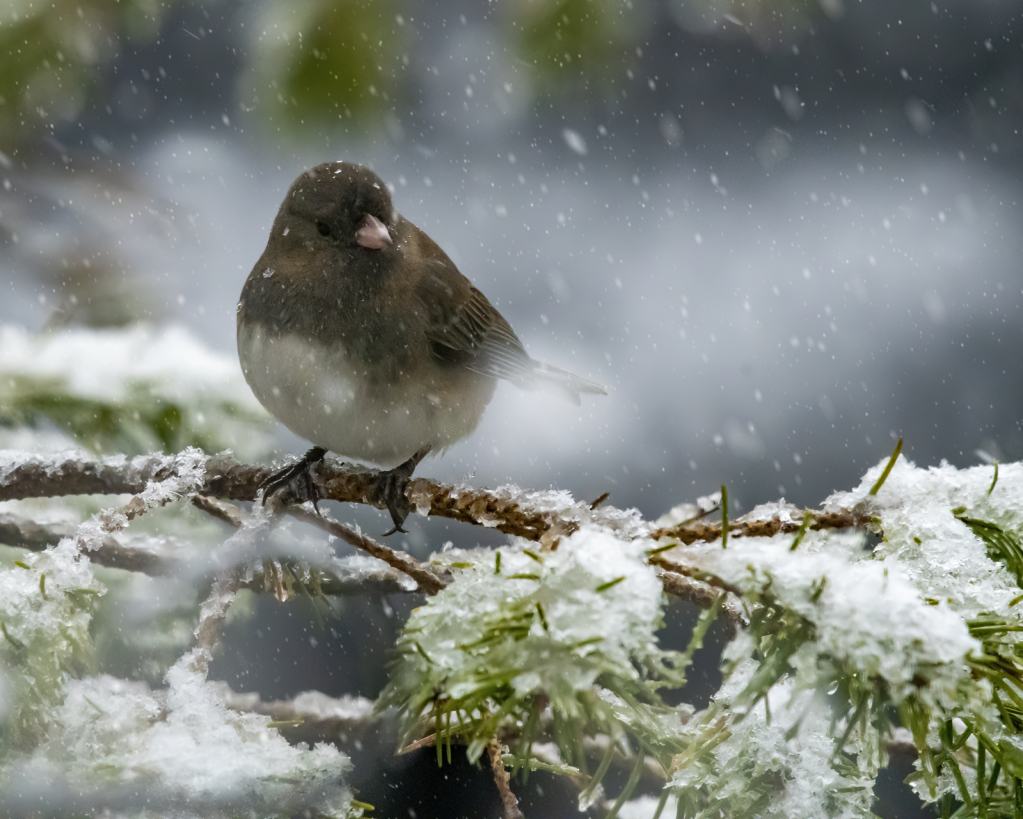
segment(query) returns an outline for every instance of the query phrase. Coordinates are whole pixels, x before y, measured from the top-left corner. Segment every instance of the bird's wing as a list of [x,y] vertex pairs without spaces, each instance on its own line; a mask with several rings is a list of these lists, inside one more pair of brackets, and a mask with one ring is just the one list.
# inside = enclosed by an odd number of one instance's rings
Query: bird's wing
[[434,356],[491,377],[506,379],[523,388],[551,385],[566,394],[577,404],[581,393],[605,394],[604,388],[559,369],[532,359],[507,321],[482,293],[463,276],[442,250],[422,233],[421,257],[430,267],[429,272],[418,280],[418,293],[427,317],[427,335],[431,343]]
[[[492,377],[505,379],[524,386],[531,380],[536,364],[527,354],[522,344],[508,323],[481,292],[456,273],[463,281],[466,287],[451,287],[462,282],[448,282],[447,292],[454,291],[456,298],[443,299],[440,307],[435,301],[428,333],[435,356]],[[441,284],[435,279],[434,286]]]
[[441,358],[456,361],[469,369],[493,377],[506,379],[523,388],[553,387],[578,405],[582,393],[607,394],[602,387],[556,367],[532,359],[508,323],[479,290],[470,285],[470,293],[447,323],[432,335],[434,354]]

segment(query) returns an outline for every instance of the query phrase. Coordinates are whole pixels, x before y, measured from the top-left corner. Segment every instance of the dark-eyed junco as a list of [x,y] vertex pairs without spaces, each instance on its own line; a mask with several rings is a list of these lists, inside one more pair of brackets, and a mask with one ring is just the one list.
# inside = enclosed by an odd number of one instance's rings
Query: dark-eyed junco
[[242,370],[257,399],[288,428],[315,445],[297,465],[274,476],[269,491],[323,457],[327,451],[382,467],[379,505],[388,507],[398,531],[409,510],[405,490],[416,465],[428,452],[440,452],[474,431],[501,377],[525,388],[549,383],[579,403],[579,393],[605,394],[601,387],[531,358],[506,320],[429,236],[395,211],[388,188],[374,172],[354,164],[335,162],[318,165],[299,176],[287,193],[272,226],[267,246],[244,284],[237,312],[237,338]]

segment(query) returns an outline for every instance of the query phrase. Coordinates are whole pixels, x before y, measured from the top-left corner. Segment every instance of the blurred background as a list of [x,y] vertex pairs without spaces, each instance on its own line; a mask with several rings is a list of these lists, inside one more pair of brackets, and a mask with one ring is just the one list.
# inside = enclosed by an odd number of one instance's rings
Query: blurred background
[[[516,0],[496,4],[386,0],[363,2],[13,0],[0,13],[0,320],[33,332],[68,326],[185,325],[214,349],[234,358],[234,309],[243,281],[263,249],[276,210],[291,180],[311,165],[338,158],[371,166],[392,186],[397,209],[429,233],[504,313],[534,356],[608,386],[609,396],[573,405],[503,384],[476,434],[418,471],[444,481],[562,488],[587,501],[610,491],[610,503],[651,517],[727,484],[734,514],[779,498],[814,507],[832,491],[850,488],[904,436],[906,456],[924,466],[947,460],[958,466],[1023,458],[1023,10],[1017,0]],[[401,547],[422,555],[448,541],[480,543],[480,532],[415,518]],[[308,446],[278,427],[271,455],[282,459]],[[388,524],[378,512],[337,509],[373,534]],[[285,676],[263,686],[267,699],[301,690]],[[221,673],[244,689],[240,662],[226,658]],[[378,672],[352,688],[372,697],[382,678]]]

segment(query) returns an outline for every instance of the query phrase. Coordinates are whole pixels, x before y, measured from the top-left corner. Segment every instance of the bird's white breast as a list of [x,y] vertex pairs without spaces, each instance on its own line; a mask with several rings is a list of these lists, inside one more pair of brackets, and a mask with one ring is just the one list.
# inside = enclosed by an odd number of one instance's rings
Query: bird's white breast
[[258,400],[294,433],[339,455],[389,468],[399,464],[427,444],[440,451],[473,431],[487,401],[465,400],[442,389],[423,389],[410,383],[382,384],[368,378],[342,348],[321,345],[296,335],[275,335],[258,326],[243,325],[238,331],[238,347],[243,373]]

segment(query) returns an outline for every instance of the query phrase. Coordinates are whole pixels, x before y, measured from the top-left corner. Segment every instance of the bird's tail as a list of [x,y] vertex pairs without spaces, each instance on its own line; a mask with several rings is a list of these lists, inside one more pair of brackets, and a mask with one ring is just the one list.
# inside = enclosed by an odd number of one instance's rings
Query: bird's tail
[[569,372],[545,363],[533,360],[533,386],[541,388],[552,388],[565,395],[577,405],[581,403],[581,394],[607,395],[607,391],[602,386],[579,377]]

